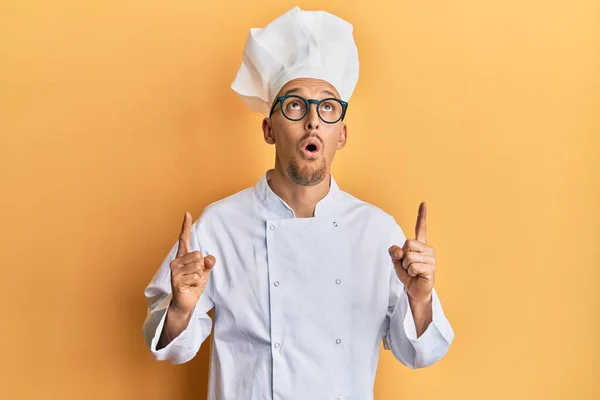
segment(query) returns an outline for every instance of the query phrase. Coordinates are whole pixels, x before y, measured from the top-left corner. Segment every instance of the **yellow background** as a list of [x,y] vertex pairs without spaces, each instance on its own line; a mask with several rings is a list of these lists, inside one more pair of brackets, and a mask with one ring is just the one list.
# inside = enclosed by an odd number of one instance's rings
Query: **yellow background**
[[[428,201],[428,243],[436,249],[436,287],[457,337],[448,354],[430,369],[410,370],[395,360],[390,352],[382,353],[375,388],[375,399],[600,399],[600,252],[600,3],[596,1],[364,1],[298,2],[303,9],[323,8],[353,22],[361,62],[359,83],[349,105],[349,145],[336,155],[333,172],[342,189],[393,214],[411,237],[420,200]],[[2,263],[2,298],[0,399],[205,399],[209,349],[206,344],[192,362],[179,366],[153,361],[140,332],[146,314],[143,290],[176,239],[186,209],[196,218],[207,204],[252,185],[274,163],[274,149],[262,140],[261,116],[252,114],[230,88],[250,27],[261,27],[296,4],[288,1],[61,1],[9,1],[0,4],[0,207]]]

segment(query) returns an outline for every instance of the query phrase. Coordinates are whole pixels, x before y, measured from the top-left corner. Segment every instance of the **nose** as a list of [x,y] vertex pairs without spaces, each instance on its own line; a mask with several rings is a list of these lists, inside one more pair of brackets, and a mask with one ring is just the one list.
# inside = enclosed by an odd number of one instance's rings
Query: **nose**
[[305,119],[305,129],[309,131],[316,130],[317,130],[320,124],[320,119],[318,115],[317,109],[317,105],[315,104],[309,104],[308,110]]

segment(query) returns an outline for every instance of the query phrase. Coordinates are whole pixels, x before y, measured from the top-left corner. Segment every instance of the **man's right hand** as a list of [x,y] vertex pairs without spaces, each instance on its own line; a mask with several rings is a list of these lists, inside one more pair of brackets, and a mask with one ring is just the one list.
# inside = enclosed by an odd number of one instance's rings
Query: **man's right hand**
[[192,218],[190,213],[186,212],[184,218],[181,233],[179,239],[176,257],[170,262],[171,276],[171,284],[173,297],[170,305],[170,309],[180,315],[189,315],[197,303],[206,286],[210,273],[216,262],[215,256],[210,255],[204,258],[200,251],[190,252],[190,234],[192,222]]

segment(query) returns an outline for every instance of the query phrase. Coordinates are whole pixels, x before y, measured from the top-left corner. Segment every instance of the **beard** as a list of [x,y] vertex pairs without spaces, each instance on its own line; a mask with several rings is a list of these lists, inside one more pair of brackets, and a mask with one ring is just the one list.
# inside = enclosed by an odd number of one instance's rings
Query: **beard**
[[295,157],[293,157],[287,167],[287,171],[288,175],[292,181],[299,185],[306,186],[313,186],[319,184],[326,176],[327,169],[326,166],[326,161],[324,157],[319,157],[319,159],[306,163],[302,168]]

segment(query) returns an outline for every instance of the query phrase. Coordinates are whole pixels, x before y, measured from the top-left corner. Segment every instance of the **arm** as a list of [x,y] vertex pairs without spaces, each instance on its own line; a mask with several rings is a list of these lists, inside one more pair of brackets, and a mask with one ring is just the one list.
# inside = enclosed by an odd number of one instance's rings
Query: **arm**
[[412,313],[413,318],[416,330],[416,334],[417,338],[421,336],[425,331],[432,321],[433,317],[433,294],[428,301],[420,302],[414,300],[408,296],[410,308]]
[[[412,305],[402,283],[399,279],[394,268],[390,265],[390,276],[388,310],[386,320],[386,330],[383,338],[385,349],[391,350],[396,358],[405,365],[413,369],[426,367],[441,359],[447,352],[454,337],[454,333],[450,324],[445,315],[439,298],[434,287],[430,304],[426,303]],[[406,239],[400,227],[396,225],[391,241],[392,244],[403,243]]]
[[[192,312],[182,313],[172,306],[171,272],[169,264],[176,256],[178,245],[177,241],[144,291],[147,304],[147,316],[142,329],[147,346],[157,360],[167,360],[174,364],[184,363],[192,359],[197,353],[201,345],[211,332],[212,326],[212,321],[207,313],[214,305],[212,298],[212,277],[209,278],[205,288]],[[205,251],[200,247],[197,230],[202,228],[202,218],[193,225],[191,230],[190,251],[202,251],[203,255],[207,255]]]
[[158,344],[155,349],[159,350],[165,347],[181,334],[189,324],[190,318],[192,314],[191,312],[179,311],[171,304],[167,310],[166,317]]

